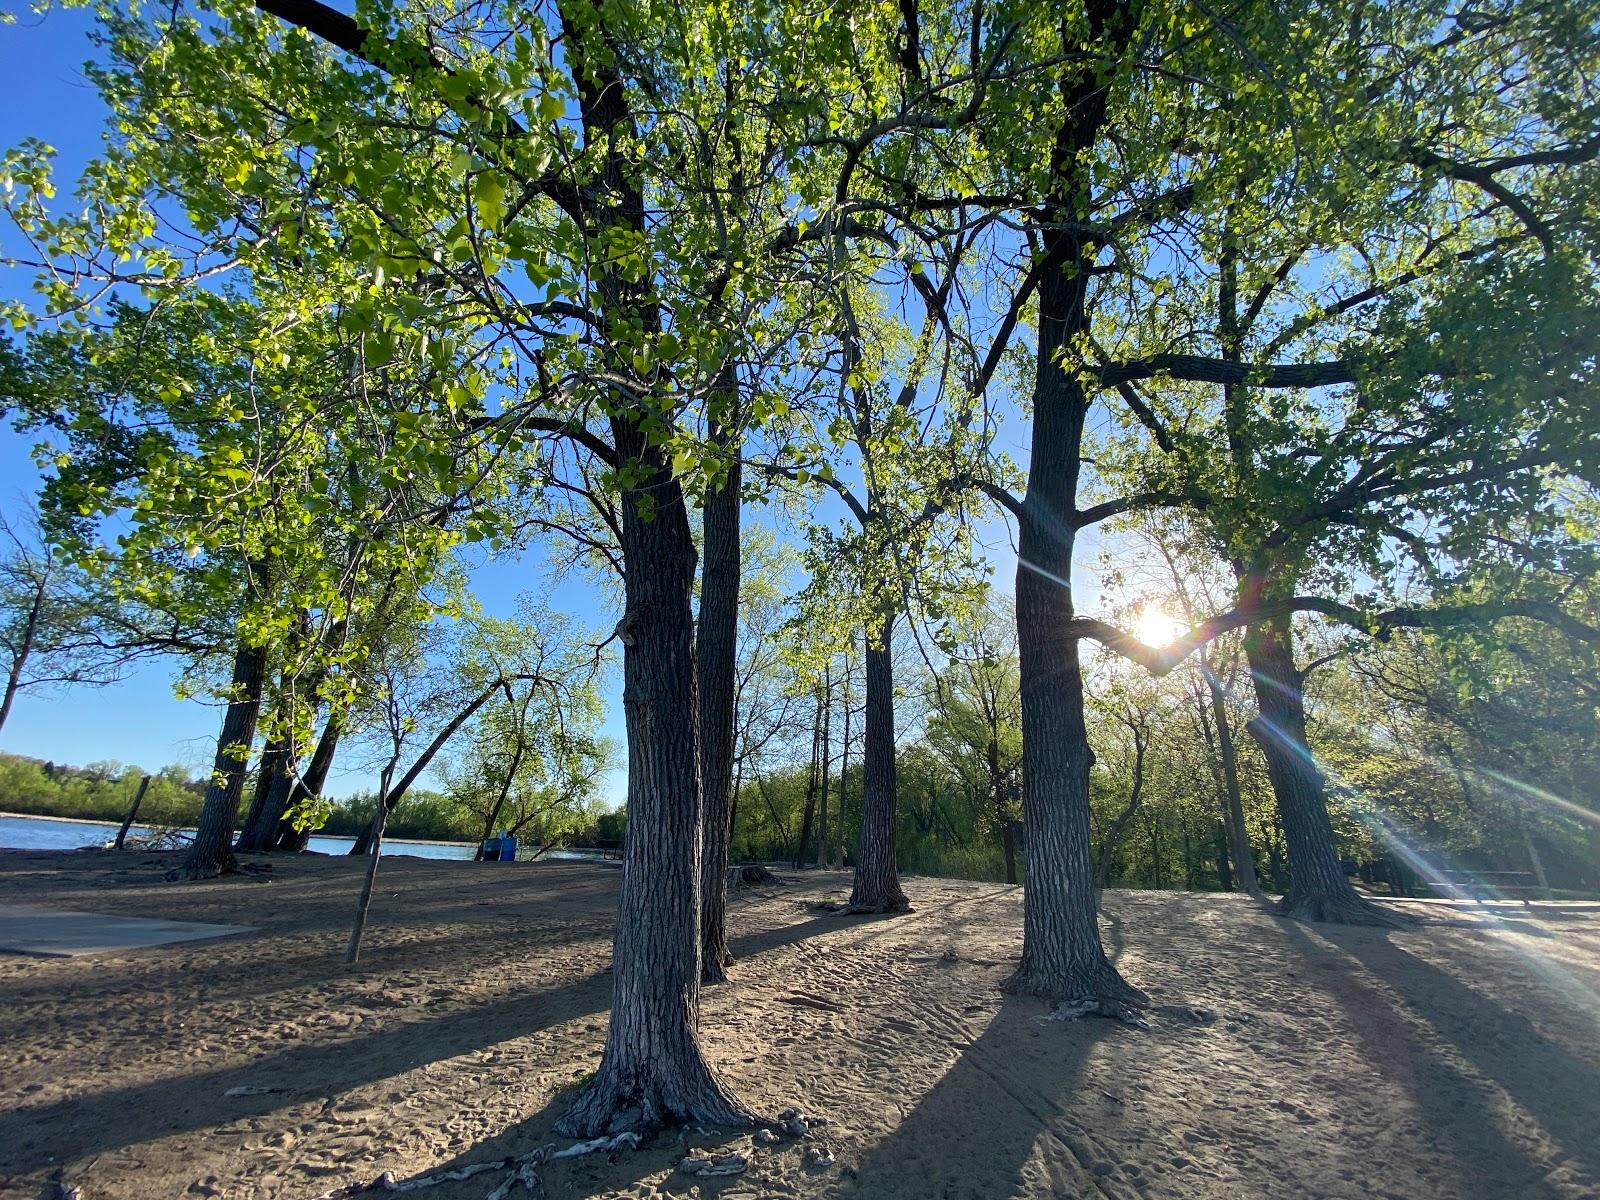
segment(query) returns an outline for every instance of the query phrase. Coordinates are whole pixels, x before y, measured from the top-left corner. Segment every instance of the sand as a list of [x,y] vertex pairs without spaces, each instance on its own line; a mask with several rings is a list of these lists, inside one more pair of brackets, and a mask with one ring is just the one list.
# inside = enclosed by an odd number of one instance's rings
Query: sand
[[[731,905],[732,982],[706,991],[702,1023],[706,1052],[744,1098],[771,1113],[791,1104],[830,1121],[803,1140],[752,1149],[749,1133],[674,1131],[635,1151],[548,1163],[539,1170],[546,1196],[857,1197],[922,1200],[1010,1197],[1183,1198],[1283,1197],[1496,1200],[1600,1198],[1600,907],[1508,905],[1493,919],[1468,906],[1412,903],[1431,923],[1400,933],[1287,924],[1239,896],[1109,892],[1105,935],[1121,969],[1159,1002],[1212,1009],[1211,1024],[1160,1018],[1146,1031],[1102,1021],[1050,1022],[1041,1002],[1002,997],[996,987],[1021,947],[1020,891],[953,881],[908,879],[914,914],[870,920],[815,913],[805,902],[847,890],[845,875],[810,873],[740,895]],[[616,867],[572,862],[510,867],[400,858],[384,864],[362,965],[339,963],[358,875],[343,859],[277,860],[271,874],[182,886],[162,883],[163,855],[0,853],[0,903],[257,926],[257,935],[70,959],[0,958],[0,1195],[34,1198],[80,1186],[82,1197],[307,1197],[387,1170],[404,1179],[543,1145],[569,1088],[595,1067],[604,1036]],[[748,1173],[699,1181],[674,1168],[695,1147],[750,1152]],[[482,1200],[505,1171],[411,1193],[432,1200]],[[832,1166],[805,1166],[809,1147],[829,1149]]]

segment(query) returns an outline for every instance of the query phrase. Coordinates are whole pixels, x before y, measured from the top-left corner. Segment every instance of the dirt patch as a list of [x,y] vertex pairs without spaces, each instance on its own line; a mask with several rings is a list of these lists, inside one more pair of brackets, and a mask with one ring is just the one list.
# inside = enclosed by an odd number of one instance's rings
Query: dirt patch
[[[1020,890],[950,881],[907,880],[914,914],[868,919],[818,912],[807,903],[849,888],[844,875],[806,872],[780,886],[740,888],[731,904],[732,982],[705,992],[702,1023],[708,1054],[742,1095],[770,1114],[792,1106],[827,1123],[756,1145],[749,1132],[696,1131],[659,1138],[636,1151],[549,1162],[538,1168],[547,1196],[868,1197],[890,1200],[1068,1196],[1123,1198],[1323,1197],[1600,1200],[1600,910],[1557,906],[1513,907],[1492,920],[1468,908],[1411,906],[1434,922],[1404,932],[1297,927],[1239,897],[1109,892],[1105,935],[1122,971],[1161,1004],[1210,1010],[1210,1023],[1160,1017],[1144,1032],[1107,1022],[1048,1022],[1046,1006],[997,992],[1021,945]],[[571,1088],[596,1067],[604,1037],[616,868],[568,861],[509,867],[398,858],[383,864],[362,964],[340,964],[359,866],[341,859],[276,860],[272,873],[181,886],[162,883],[163,855],[0,853],[0,902],[258,927],[256,937],[58,961],[0,956],[0,1195],[34,1197],[79,1184],[86,1198],[200,1195],[306,1198],[389,1169],[401,1178],[528,1152],[543,1143]],[[736,1152],[750,1159],[745,1174],[704,1179],[677,1170],[684,1158]],[[507,1173],[486,1173],[417,1193],[432,1200],[481,1200]]]

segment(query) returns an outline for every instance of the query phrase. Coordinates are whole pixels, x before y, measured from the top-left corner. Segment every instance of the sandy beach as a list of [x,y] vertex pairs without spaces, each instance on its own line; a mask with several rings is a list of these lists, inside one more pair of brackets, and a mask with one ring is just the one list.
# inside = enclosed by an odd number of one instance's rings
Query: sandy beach
[[[1147,1031],[1104,1022],[1049,1022],[1043,1003],[1003,997],[996,988],[1021,947],[1021,891],[992,885],[912,878],[910,916],[866,920],[816,912],[807,903],[846,891],[847,875],[810,873],[740,893],[731,904],[732,982],[706,991],[701,1022],[707,1053],[745,1099],[771,1114],[790,1105],[828,1120],[803,1139],[752,1148],[749,1131],[673,1131],[633,1151],[546,1163],[539,1172],[548,1196],[861,1197],[907,1200],[1066,1196],[1120,1200],[1258,1197],[1600,1200],[1600,906],[1505,906],[1494,919],[1469,906],[1411,903],[1429,923],[1404,932],[1306,927],[1273,918],[1239,895],[1109,892],[1105,933],[1122,971],[1160,1003],[1210,1010],[1208,1024],[1159,1015]],[[384,864],[362,965],[339,962],[358,877],[347,859],[276,860],[270,873],[184,886],[161,883],[165,856],[0,852],[0,903],[257,926],[257,935],[69,960],[0,955],[0,1195],[101,1197],[308,1197],[391,1170],[398,1180],[530,1150],[546,1142],[567,1090],[596,1066],[605,1030],[616,867],[572,862],[506,867],[398,858]],[[749,1152],[746,1174],[702,1181],[675,1170],[689,1147]],[[504,1172],[417,1191],[430,1200],[482,1200]],[[831,1166],[806,1165],[809,1148],[831,1152]]]

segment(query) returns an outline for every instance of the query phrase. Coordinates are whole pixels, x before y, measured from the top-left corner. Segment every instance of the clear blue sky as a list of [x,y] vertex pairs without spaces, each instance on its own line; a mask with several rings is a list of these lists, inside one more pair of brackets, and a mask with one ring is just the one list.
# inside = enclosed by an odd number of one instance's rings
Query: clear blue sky
[[[176,761],[200,770],[210,765],[218,719],[215,708],[173,697],[171,674],[158,664],[144,668],[115,687],[20,697],[0,739],[0,749],[74,764],[110,759],[152,768]],[[83,77],[81,66],[95,52],[87,37],[95,22],[85,10],[55,8],[42,15],[21,13],[15,25],[0,25],[0,73],[11,101],[0,107],[0,146],[10,147],[31,136],[57,148],[57,177],[63,200],[86,161],[98,153],[104,112],[97,95]],[[553,607],[572,613],[584,626],[607,627],[616,619],[600,610],[603,601],[579,581],[551,581],[536,554],[531,560],[494,562],[475,571],[472,578],[481,603],[494,615],[509,615],[520,593],[536,591]],[[37,484],[37,473],[29,455],[30,442],[5,426],[0,427],[0,506],[9,513]],[[995,519],[982,536],[995,560],[997,586],[1009,593],[1016,564],[1003,523]],[[340,794],[372,785],[370,776],[348,756],[335,770],[330,792]],[[1099,543],[1091,537],[1081,543],[1075,575],[1081,604],[1092,608],[1097,597],[1080,564],[1093,564]],[[619,671],[608,681],[606,733],[622,743]],[[0,269],[0,297],[26,294],[27,274]],[[605,786],[607,801],[621,801],[625,777],[619,768]],[[13,232],[0,229],[0,253],[11,253]],[[1011,444],[1005,449],[1025,462],[1025,446]]]

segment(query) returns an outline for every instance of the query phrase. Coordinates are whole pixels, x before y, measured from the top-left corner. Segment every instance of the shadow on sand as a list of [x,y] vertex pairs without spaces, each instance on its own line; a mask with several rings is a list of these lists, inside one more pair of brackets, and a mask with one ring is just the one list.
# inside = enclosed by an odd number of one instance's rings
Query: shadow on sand
[[[1316,934],[1365,968],[1374,984],[1359,971],[1329,972],[1322,981],[1343,1009],[1373,1068],[1406,1091],[1415,1103],[1426,1133],[1450,1144],[1448,1153],[1463,1177],[1475,1180],[1478,1194],[1525,1198],[1561,1196],[1540,1156],[1593,1188],[1600,1180],[1600,1070],[1545,1038],[1519,1013],[1501,1006],[1401,945],[1393,933],[1335,926],[1317,928]],[[1287,940],[1309,956],[1326,950],[1305,928],[1286,920],[1278,922]],[[1538,1141],[1549,1140],[1553,1153],[1535,1156]]]

